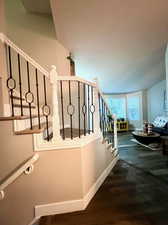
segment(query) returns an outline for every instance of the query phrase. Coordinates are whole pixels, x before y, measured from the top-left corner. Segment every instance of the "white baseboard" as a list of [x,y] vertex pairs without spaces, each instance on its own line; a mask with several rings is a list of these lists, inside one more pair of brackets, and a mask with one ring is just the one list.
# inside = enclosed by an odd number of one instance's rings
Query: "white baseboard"
[[61,214],[70,212],[79,211],[83,209],[83,200],[81,199],[82,200],[77,200],[67,201],[55,203],[47,204],[43,205],[35,206],[35,216],[43,216],[50,215]]
[[104,181],[112,169],[115,165],[118,160],[118,158],[117,156],[103,172],[84,197],[83,199],[74,200],[48,204],[35,206],[35,213],[36,219],[38,216],[38,218],[42,216],[53,215],[58,214],[67,213],[84,210],[88,205],[91,200],[94,196]]
[[105,180],[109,174],[110,172],[113,168],[118,160],[118,158],[114,158],[114,160],[112,160],[112,161],[109,165],[103,172],[99,177],[97,180],[90,189],[88,193],[84,196],[83,200],[84,206],[84,210],[88,205],[89,203],[96,193]]

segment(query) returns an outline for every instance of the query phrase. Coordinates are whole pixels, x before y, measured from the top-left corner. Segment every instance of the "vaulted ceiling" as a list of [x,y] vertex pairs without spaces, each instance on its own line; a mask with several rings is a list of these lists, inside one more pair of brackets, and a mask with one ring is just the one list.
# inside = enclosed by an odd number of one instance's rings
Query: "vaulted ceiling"
[[103,92],[110,93],[115,93],[130,92],[151,87],[152,85],[165,78],[165,68],[164,57],[168,36],[168,1],[164,0],[143,0],[139,1],[135,0],[106,0],[102,1],[94,0],[74,0],[70,1],[64,0],[51,0],[51,6],[53,13],[55,23],[55,27],[58,40],[64,44],[72,53],[76,62],[76,66],[77,74],[87,79],[92,79],[98,77]]

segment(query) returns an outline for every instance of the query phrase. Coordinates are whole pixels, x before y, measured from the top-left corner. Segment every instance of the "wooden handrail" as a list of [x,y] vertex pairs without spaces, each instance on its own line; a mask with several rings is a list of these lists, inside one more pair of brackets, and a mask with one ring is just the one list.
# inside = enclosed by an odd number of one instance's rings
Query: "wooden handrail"
[[0,188],[1,200],[3,199],[5,195],[4,193],[4,189],[7,187],[17,179],[21,174],[25,172],[26,174],[30,174],[33,170],[33,164],[39,159],[39,155],[37,154],[36,154],[28,160],[21,166],[8,177],[9,178],[4,179],[0,185]]
[[7,36],[2,33],[0,33],[0,40],[4,43],[5,43],[12,48],[19,54],[27,61],[36,68],[44,75],[49,78],[49,72],[46,70],[39,64],[27,54],[22,50],[15,44],[10,40],[9,39]]

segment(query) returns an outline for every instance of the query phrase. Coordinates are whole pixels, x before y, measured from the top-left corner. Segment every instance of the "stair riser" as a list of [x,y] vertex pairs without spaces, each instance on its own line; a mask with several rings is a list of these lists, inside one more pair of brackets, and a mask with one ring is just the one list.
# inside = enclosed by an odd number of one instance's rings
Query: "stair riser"
[[[20,115],[21,115],[21,109],[19,108],[14,108],[14,112],[15,116]],[[30,115],[30,113],[29,108],[23,108],[23,115]],[[38,115],[38,113],[37,109],[31,109],[32,116],[33,115]],[[42,115],[42,109],[40,112],[40,115]]]
[[[16,121],[15,119],[14,124],[14,130],[17,131],[26,130],[24,129],[30,128],[30,119],[26,119],[24,120],[20,120]],[[32,124],[34,125],[38,125],[38,118],[33,118],[32,120]],[[41,117],[40,120],[41,124],[42,123],[46,122],[46,118],[45,117]]]

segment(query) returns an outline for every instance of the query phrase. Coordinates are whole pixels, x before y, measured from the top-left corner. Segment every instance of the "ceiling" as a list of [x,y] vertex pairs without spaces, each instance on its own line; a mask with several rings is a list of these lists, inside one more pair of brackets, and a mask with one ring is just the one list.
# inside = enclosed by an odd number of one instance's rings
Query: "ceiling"
[[[91,80],[96,77],[98,77],[103,92],[108,93],[121,93],[137,91],[146,88],[150,87],[159,81],[165,79],[165,70],[164,57],[168,36],[168,1],[164,0],[143,0],[139,1],[135,0],[106,0],[102,1],[94,0],[75,0],[71,1],[63,0],[51,0],[51,4],[54,18],[57,37],[60,42],[72,52],[76,65],[76,70],[78,75]],[[28,0],[22,0],[29,2]]]

